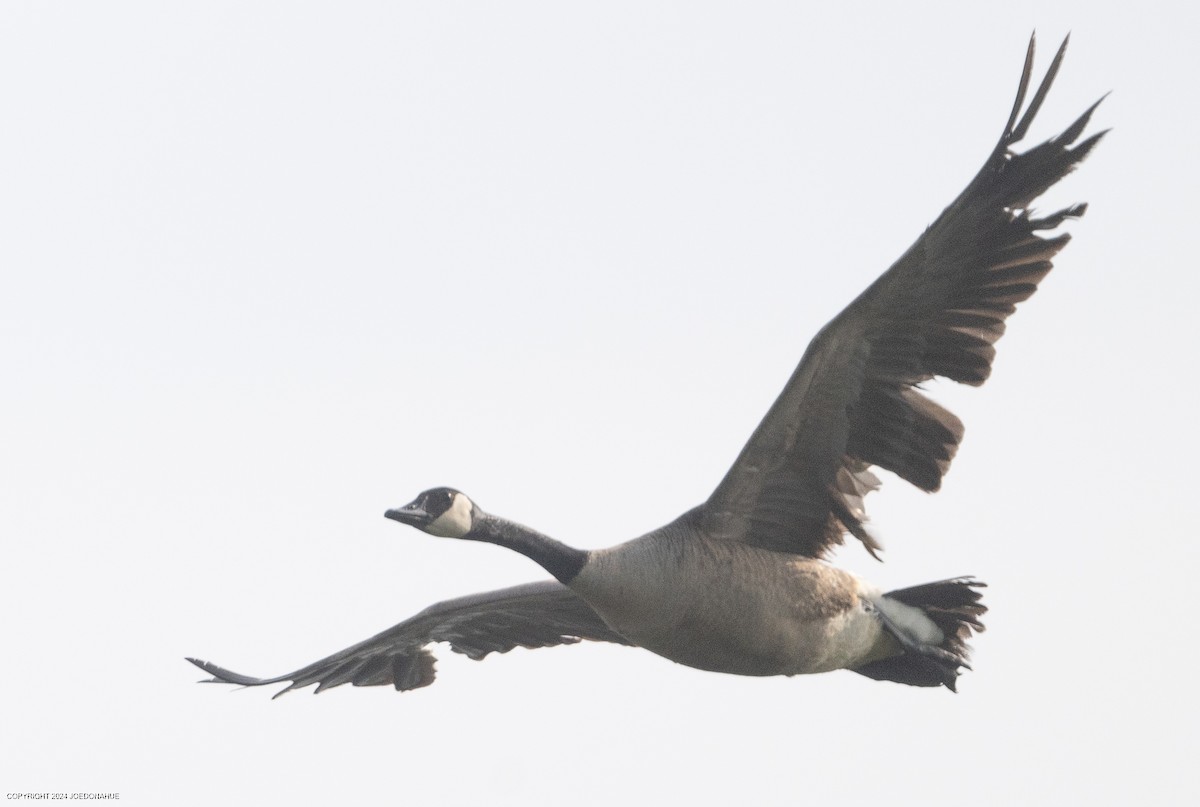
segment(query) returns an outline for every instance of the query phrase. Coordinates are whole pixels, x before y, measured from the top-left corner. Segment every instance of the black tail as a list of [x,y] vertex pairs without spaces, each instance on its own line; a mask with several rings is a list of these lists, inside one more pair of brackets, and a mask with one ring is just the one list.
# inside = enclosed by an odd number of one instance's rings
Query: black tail
[[969,576],[941,581],[889,592],[885,596],[901,603],[921,609],[939,628],[946,637],[939,646],[918,645],[894,630],[905,651],[900,655],[867,664],[853,671],[877,680],[887,680],[915,686],[944,686],[956,692],[956,680],[962,667],[970,670],[968,641],[973,633],[983,632],[984,628],[980,618],[988,609],[981,601],[982,596],[978,589],[987,585]]

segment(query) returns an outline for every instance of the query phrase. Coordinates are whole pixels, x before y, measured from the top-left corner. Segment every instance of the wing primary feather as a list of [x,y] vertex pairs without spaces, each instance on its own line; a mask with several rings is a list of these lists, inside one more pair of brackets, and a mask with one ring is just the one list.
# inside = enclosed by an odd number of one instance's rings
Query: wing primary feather
[[[1066,129],[1059,135],[1051,140],[1054,142],[1068,145],[1074,143],[1086,127],[1097,108],[1111,93],[1106,92],[1090,106]],[[1102,136],[1107,133],[1107,129],[1098,133],[1090,139],[1097,140]],[[1076,154],[1076,149],[1071,151]]]
[[1036,31],[1031,34],[1026,54],[1022,73],[1019,83],[1017,94],[1007,122],[1004,128],[1005,137],[1013,131],[1014,125],[1023,106],[1032,73],[1036,44]]
[[211,679],[204,679],[199,683],[229,683],[249,687],[277,683],[288,680],[287,676],[268,679],[258,678],[239,674],[221,667],[211,662],[187,656],[186,660],[213,676]]
[[[1040,109],[1061,66],[1070,38],[1069,33],[1064,39],[1031,102],[1028,108],[1015,128],[1011,132],[1006,144],[1021,141]],[[1032,37],[1029,52],[1030,62],[1032,62],[1034,43]],[[1027,83],[1027,79],[1023,79],[1023,83]],[[1071,142],[1073,138],[1066,142]]]

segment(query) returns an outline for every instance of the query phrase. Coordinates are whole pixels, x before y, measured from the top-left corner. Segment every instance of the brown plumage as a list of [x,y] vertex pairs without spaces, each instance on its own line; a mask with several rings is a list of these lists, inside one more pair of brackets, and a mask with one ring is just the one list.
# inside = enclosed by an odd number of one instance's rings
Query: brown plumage
[[874,555],[880,547],[867,530],[864,498],[880,484],[871,467],[885,468],[925,491],[937,491],[963,436],[962,422],[919,390],[921,384],[937,376],[976,386],[986,381],[1007,319],[1045,277],[1069,235],[1042,235],[1085,213],[1082,203],[1039,217],[1030,204],[1083,160],[1105,133],[1078,142],[1096,104],[1056,137],[1020,153],[1014,151],[1038,113],[1063,59],[1065,40],[1026,109],[1034,49],[1031,39],[1016,100],[1001,137],[977,175],[900,259],[816,335],[783,391],[707,502],[657,530],[613,548],[588,552],[574,549],[521,525],[485,513],[460,491],[438,487],[386,515],[440,537],[492,542],[527,555],[559,580],[443,602],[364,642],[287,675],[259,680],[192,659],[217,680],[246,686],[291,681],[290,689],[318,682],[318,690],[346,683],[413,689],[433,682],[433,658],[425,645],[441,641],[474,659],[520,646],[543,647],[586,639],[638,645],[689,667],[746,675],[792,675],[842,669],[910,685],[955,687],[960,670],[967,667],[969,637],[982,629],[981,582],[962,577],[885,593],[822,560],[850,532]]

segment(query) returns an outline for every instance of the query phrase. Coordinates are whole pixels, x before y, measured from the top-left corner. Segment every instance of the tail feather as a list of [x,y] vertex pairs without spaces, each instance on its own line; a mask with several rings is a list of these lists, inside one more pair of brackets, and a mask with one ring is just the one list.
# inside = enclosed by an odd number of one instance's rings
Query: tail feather
[[944,686],[956,692],[956,680],[962,668],[969,669],[970,648],[968,642],[973,633],[981,633],[985,628],[980,618],[988,609],[981,601],[983,595],[977,590],[987,585],[970,577],[960,577],[893,591],[883,596],[919,609],[943,631],[944,639],[937,647],[916,644],[904,636],[896,635],[905,649],[900,655],[867,664],[853,671],[877,680],[886,680],[917,686]]

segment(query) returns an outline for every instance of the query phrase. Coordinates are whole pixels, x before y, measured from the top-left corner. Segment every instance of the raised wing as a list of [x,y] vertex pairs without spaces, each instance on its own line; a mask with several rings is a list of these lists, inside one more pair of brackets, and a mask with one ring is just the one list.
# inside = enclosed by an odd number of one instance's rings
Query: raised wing
[[544,581],[439,602],[378,635],[293,672],[273,678],[256,678],[235,673],[208,662],[192,658],[186,659],[215,677],[204,682],[254,686],[290,682],[276,697],[288,691],[317,683],[317,692],[347,683],[359,686],[390,685],[401,692],[430,685],[435,680],[435,658],[427,648],[430,643],[448,642],[453,650],[479,661],[492,652],[506,652],[516,647],[536,648],[576,643],[585,640],[630,644],[623,637],[611,630],[585,602],[557,581]]
[[873,555],[880,547],[865,527],[864,495],[879,485],[869,466],[884,467],[925,491],[937,490],[964,434],[957,417],[917,391],[918,384],[938,376],[973,385],[983,384],[990,372],[995,344],[1016,304],[1030,297],[1051,268],[1051,259],[1070,239],[1065,233],[1046,238],[1038,235],[1084,213],[1083,203],[1038,218],[1030,208],[1031,202],[1074,169],[1106,133],[1102,131],[1075,145],[1099,101],[1058,136],[1018,154],[1011,147],[1024,138],[1060,67],[1067,43],[1065,39],[1025,113],[1021,115],[1031,74],[1035,43],[1031,38],[1015,103],[999,143],[970,184],[898,261],[815,337],[789,382],[704,508],[705,528],[713,536],[818,558],[852,532]]

